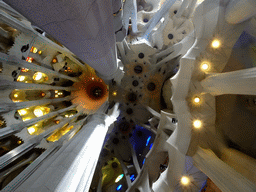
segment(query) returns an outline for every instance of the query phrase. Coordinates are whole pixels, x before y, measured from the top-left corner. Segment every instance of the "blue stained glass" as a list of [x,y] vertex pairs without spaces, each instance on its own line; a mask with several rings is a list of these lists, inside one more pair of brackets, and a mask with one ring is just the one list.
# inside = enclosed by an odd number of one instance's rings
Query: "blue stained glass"
[[115,189],[118,191],[120,191],[122,189],[122,185],[120,185]]
[[151,136],[149,136],[146,143],[146,145],[147,147],[150,141],[151,137]]
[[149,148],[150,150],[152,148],[153,144],[152,142]]
[[135,179],[135,175],[131,175],[130,178],[131,181],[134,181]]

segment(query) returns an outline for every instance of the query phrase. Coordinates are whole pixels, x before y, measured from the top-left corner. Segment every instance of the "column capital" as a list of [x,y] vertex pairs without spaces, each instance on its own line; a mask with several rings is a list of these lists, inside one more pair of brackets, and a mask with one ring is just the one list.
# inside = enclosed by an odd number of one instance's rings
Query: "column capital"
[[105,118],[108,116],[106,114],[100,113],[96,113],[94,114],[90,117],[89,122],[97,122],[97,124],[104,124],[105,126]]
[[121,61],[122,60],[117,59],[117,62],[118,66],[116,70],[112,75],[108,75],[100,74],[100,73],[96,71],[97,76],[101,78],[105,81],[109,81],[113,79],[119,84],[121,83],[121,79],[123,78],[124,74],[123,69],[123,65]]

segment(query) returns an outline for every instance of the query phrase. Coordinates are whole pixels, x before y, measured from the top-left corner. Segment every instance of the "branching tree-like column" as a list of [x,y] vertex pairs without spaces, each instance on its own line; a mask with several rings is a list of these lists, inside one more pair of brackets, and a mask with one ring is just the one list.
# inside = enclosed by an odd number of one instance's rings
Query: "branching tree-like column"
[[[99,156],[109,124],[113,123],[116,118],[115,110],[111,115],[107,115],[102,112],[93,115],[87,120],[87,124],[82,127],[78,134],[74,136],[72,140],[64,145],[53,155],[44,161],[44,162],[17,190],[36,191],[39,189],[43,190],[58,191],[88,191],[90,186],[90,185]],[[99,109],[104,108],[103,111],[105,111],[105,105]]]
[[256,82],[256,68],[248,68],[250,69],[246,69],[232,72],[220,73],[209,74],[206,79],[200,82],[205,92],[209,93],[215,96],[225,94],[230,94],[251,95],[256,95],[256,88],[255,90]]

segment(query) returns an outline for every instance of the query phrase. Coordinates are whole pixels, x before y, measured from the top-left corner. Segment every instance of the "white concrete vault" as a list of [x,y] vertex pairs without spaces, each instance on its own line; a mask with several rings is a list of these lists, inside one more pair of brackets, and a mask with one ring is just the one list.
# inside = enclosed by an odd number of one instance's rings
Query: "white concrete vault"
[[0,7],[0,187],[1,191],[33,192],[38,191],[46,192],[65,191],[113,192],[118,191],[135,192],[204,191],[256,192],[256,130],[255,126],[256,116],[256,2],[252,0],[79,0],[24,1],[0,0]]

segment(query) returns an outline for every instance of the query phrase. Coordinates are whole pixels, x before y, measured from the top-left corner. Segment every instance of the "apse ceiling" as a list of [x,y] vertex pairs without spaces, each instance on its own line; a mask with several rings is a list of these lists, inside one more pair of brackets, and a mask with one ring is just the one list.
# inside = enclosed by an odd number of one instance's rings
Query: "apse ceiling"
[[[172,186],[175,191],[198,191],[205,186],[207,176],[194,166],[192,158],[187,155],[195,153],[195,147],[190,142],[194,137],[198,138],[195,145],[208,146],[215,145],[213,140],[208,140],[209,132],[221,132],[230,143],[238,143],[240,150],[251,156],[255,155],[253,146],[254,134],[247,143],[239,140],[240,136],[238,123],[229,123],[231,116],[224,112],[226,107],[239,112],[244,105],[236,109],[238,99],[256,104],[253,97],[242,97],[231,99],[203,92],[200,82],[205,79],[208,73],[227,72],[254,67],[256,62],[256,40],[243,25],[233,26],[221,20],[224,16],[217,5],[213,16],[212,25],[200,28],[200,21],[205,22],[200,11],[206,9],[214,9],[198,1],[173,1],[139,0],[135,3],[127,1],[119,1],[113,5],[115,11],[103,10],[89,10],[90,1],[82,2],[83,8],[91,13],[77,20],[81,7],[75,4],[71,16],[64,12],[56,13],[54,2],[50,2],[44,7],[39,7],[37,2],[19,2],[13,6],[19,13],[2,5],[1,36],[1,61],[0,65],[1,85],[0,127],[2,128],[1,152],[3,169],[5,174],[0,181],[2,189],[46,150],[56,143],[65,142],[78,133],[91,115],[97,113],[116,114],[114,123],[110,125],[105,138],[89,192],[95,192],[100,187],[102,192],[123,191],[140,191],[142,185],[147,184],[143,191],[149,186],[157,190],[162,185],[159,178],[165,177],[165,173],[184,175],[174,181],[178,184]],[[38,7],[38,11],[34,14],[21,3],[27,4],[32,7]],[[92,21],[96,22],[99,12],[104,21],[95,26]],[[10,156],[11,152],[20,146],[18,156]],[[209,131],[197,132],[203,127],[207,125]],[[171,164],[182,168],[175,172]],[[33,146],[26,144],[33,138]],[[231,127],[237,130],[230,134]],[[104,55],[104,59],[98,58],[98,55]],[[86,25],[91,26],[90,30],[86,30]],[[176,154],[180,159],[171,158]],[[170,146],[175,152],[166,148]],[[250,133],[254,132],[253,125]],[[60,17],[60,21],[53,20]],[[84,26],[81,22],[87,22]]]

